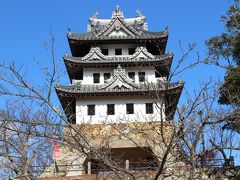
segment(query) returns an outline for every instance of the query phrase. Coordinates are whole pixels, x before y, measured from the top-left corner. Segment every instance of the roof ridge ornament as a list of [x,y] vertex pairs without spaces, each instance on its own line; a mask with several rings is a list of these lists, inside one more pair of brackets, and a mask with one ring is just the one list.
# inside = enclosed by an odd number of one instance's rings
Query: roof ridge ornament
[[71,36],[72,35],[70,27],[69,29],[68,27],[67,36]]
[[104,85],[99,89],[109,89],[107,88],[114,89],[123,89],[121,88],[127,89],[138,88],[140,87],[136,85],[131,78],[128,77],[125,72],[125,68],[124,70],[119,64],[118,66],[115,70],[114,68],[114,73],[112,77],[108,80],[107,80],[105,85]]
[[88,32],[91,31],[92,28],[90,28],[95,26],[95,23],[96,19],[100,19],[98,18],[99,14],[97,11],[94,13],[93,14],[89,19],[89,25],[87,25],[87,30]]
[[93,14],[92,18],[97,18],[98,20],[99,12],[97,11]]
[[84,60],[88,61],[99,60],[104,60],[106,59],[105,55],[103,55],[100,49],[100,47],[91,47],[91,48],[88,54],[87,54],[81,59]]
[[114,12],[112,12],[112,19],[121,18],[119,19],[124,19],[124,17],[123,13],[120,9],[119,5],[117,5]]
[[155,57],[149,52],[148,52],[147,48],[142,46],[138,47],[137,47],[134,54],[131,56],[131,59],[135,59],[139,60],[144,59],[152,59]]
[[141,10],[137,9],[136,12],[136,17],[143,17]]

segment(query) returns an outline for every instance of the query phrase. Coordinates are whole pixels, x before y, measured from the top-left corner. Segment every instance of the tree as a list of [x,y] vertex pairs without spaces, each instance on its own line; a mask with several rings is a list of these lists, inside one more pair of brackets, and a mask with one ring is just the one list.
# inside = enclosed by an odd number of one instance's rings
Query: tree
[[209,57],[205,62],[210,62],[215,64],[226,69],[226,73],[223,84],[220,89],[220,97],[218,102],[221,104],[231,105],[230,104],[239,106],[240,88],[240,4],[239,0],[235,0],[233,5],[229,9],[226,14],[222,16],[221,20],[225,23],[226,32],[223,32],[221,35],[215,36],[206,41],[206,44],[208,48]]
[[[218,66],[226,69],[226,74],[224,78],[224,81],[219,90],[220,96],[218,102],[221,104],[235,106],[235,112],[239,111],[240,99],[240,0],[234,0],[233,4],[226,13],[221,19],[225,24],[226,31],[220,35],[213,37],[206,41],[206,44],[208,48],[209,58],[205,61],[208,63],[212,63]],[[240,120],[238,116],[234,119],[228,119],[223,127],[227,129],[232,129],[240,133]]]
[[0,175],[2,178],[21,177],[25,177],[29,179],[36,177],[51,163],[51,158],[52,154],[51,149],[51,138],[56,129],[47,122],[49,118],[49,114],[47,110],[43,111],[38,110],[33,104],[26,104],[22,101],[18,102],[12,102],[8,101],[5,109],[0,110]]
[[6,96],[6,106],[0,110],[0,162],[0,177],[13,178],[23,176],[29,179],[33,179],[40,175],[52,162],[52,146],[51,148],[52,138],[61,137],[62,129],[62,121],[65,120],[65,116],[57,109],[53,103],[53,97],[54,85],[62,74],[57,67],[57,63],[55,57],[55,39],[52,37],[50,44],[45,46],[50,54],[50,59],[52,63],[52,67],[46,67],[40,64],[39,64],[39,69],[43,74],[45,81],[43,87],[36,86],[28,80],[22,66],[18,66],[14,63],[7,64],[2,62],[0,65],[1,70],[0,77],[0,97]]
[[[65,172],[68,167],[78,167],[80,164],[77,160],[84,156],[86,160],[91,162],[95,165],[102,165],[94,169],[96,174],[106,172],[112,172],[112,174],[106,176],[114,176],[120,179],[145,177],[149,179],[157,179],[169,176],[181,177],[194,179],[208,174],[204,170],[209,168],[208,163],[199,162],[199,157],[207,151],[234,150],[239,150],[239,143],[232,147],[234,139],[223,132],[218,133],[220,129],[215,127],[232,118],[236,118],[239,114],[232,110],[226,111],[221,106],[217,108],[213,105],[216,101],[217,94],[214,88],[216,84],[208,83],[204,83],[194,97],[188,97],[187,102],[177,109],[177,117],[172,121],[165,121],[162,109],[162,103],[157,92],[153,92],[151,95],[156,104],[160,104],[159,109],[160,121],[155,123],[150,122],[146,125],[139,123],[132,123],[124,119],[125,123],[115,123],[109,124],[107,121],[100,126],[88,124],[79,125],[71,124],[53,99],[53,94],[54,86],[61,76],[61,72],[58,72],[57,63],[55,57],[54,38],[52,38],[50,49],[52,67],[39,66],[46,81],[43,82],[44,86],[39,87],[28,81],[22,69],[13,63],[12,64],[2,63],[0,66],[1,71],[0,78],[0,95],[21,98],[24,102],[27,100],[36,104],[36,113],[31,112],[29,117],[27,116],[30,109],[22,111],[24,118],[12,116],[2,119],[2,122],[10,122],[5,119],[11,119],[11,121],[23,124],[23,127],[11,130],[21,137],[27,137],[23,144],[35,142],[39,144],[38,153],[31,151],[30,156],[25,157],[20,166],[27,164],[22,173],[15,173],[12,177],[23,175],[31,179],[31,164],[28,162],[33,159],[31,154],[37,154],[35,158],[47,161],[49,157],[44,157],[40,155],[44,151],[42,142],[48,142],[48,146],[52,138],[56,138],[61,141],[67,155],[65,157],[68,161],[68,166],[59,167],[59,175],[67,175],[62,172],[65,167]],[[128,143],[137,148],[142,152],[149,155],[143,163],[146,169],[127,169],[122,159],[123,154],[116,156],[110,147],[119,139],[124,139]],[[198,57],[195,63],[182,67],[188,55],[193,49],[195,45],[190,45],[188,51],[184,52],[178,61],[176,67],[172,72],[170,78],[202,62]],[[8,134],[9,125],[3,127],[3,137]],[[2,142],[4,147],[9,147],[9,140],[5,138]],[[224,157],[224,162],[230,158],[225,155],[219,155],[219,157]],[[18,163],[19,159],[13,158],[12,164]],[[24,149],[24,153],[29,152],[30,145]],[[14,140],[17,141],[19,136],[13,136]],[[33,160],[40,166],[42,166],[39,161]],[[41,128],[34,128],[41,123]],[[1,156],[6,159],[6,153]],[[14,168],[12,172],[19,172]],[[95,133],[88,133],[93,131],[94,127]],[[136,168],[138,165],[130,166]],[[150,86],[146,82],[145,86]],[[237,177],[237,173],[232,175]],[[35,141],[31,138],[36,137]],[[2,112],[8,112],[7,109]],[[13,155],[14,151],[9,153]],[[100,168],[104,168],[103,172]],[[229,142],[229,144],[222,142]],[[82,165],[87,166],[86,163]],[[225,174],[228,176],[229,172]]]

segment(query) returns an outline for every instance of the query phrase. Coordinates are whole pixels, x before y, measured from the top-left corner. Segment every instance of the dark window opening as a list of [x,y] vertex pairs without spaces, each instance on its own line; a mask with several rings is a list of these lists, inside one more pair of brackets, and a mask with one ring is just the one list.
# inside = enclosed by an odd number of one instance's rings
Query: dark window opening
[[145,72],[139,72],[138,74],[139,78],[139,82],[144,82],[145,80]]
[[82,45],[73,44],[71,50],[72,48],[72,56],[77,57],[82,57],[89,53],[91,46],[90,48],[90,44],[80,44]]
[[134,104],[133,103],[130,103],[126,104],[126,114],[134,114]]
[[134,82],[135,80],[135,72],[128,72],[128,77],[132,79]]
[[93,82],[95,83],[99,83],[100,81],[100,73],[93,73]]
[[87,105],[88,115],[95,115],[95,105]]
[[104,80],[106,80],[110,79],[111,75],[111,73],[104,73]]
[[110,54],[108,52],[108,49],[102,49],[101,52],[102,50],[102,54],[106,55]]
[[81,68],[81,70],[74,73],[73,78],[73,79],[78,80],[83,80],[83,71]]
[[135,48],[128,48],[128,54],[131,55],[135,53]]
[[153,114],[153,103],[146,103],[146,114]]
[[122,55],[122,49],[115,49],[115,55]]
[[160,68],[156,68],[155,72],[155,76],[156,78],[161,77],[163,76],[160,74]]
[[157,43],[147,43],[146,46],[146,50],[147,48],[148,52],[154,55],[159,55],[164,53],[164,47],[157,45]]
[[113,104],[107,104],[107,115],[114,115],[115,113],[115,105]]

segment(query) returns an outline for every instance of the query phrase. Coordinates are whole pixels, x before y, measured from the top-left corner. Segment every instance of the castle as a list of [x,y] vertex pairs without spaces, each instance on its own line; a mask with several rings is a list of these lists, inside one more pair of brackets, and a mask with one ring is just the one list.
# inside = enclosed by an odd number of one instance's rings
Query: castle
[[[63,59],[67,69],[71,84],[66,86],[60,85],[56,85],[56,91],[69,122],[77,127],[81,127],[81,133],[85,133],[90,143],[89,147],[97,147],[103,144],[109,148],[112,157],[119,157],[119,167],[123,166],[127,169],[142,169],[147,165],[142,163],[134,164],[134,162],[153,162],[148,166],[153,168],[158,160],[154,154],[159,154],[162,150],[154,143],[160,143],[160,138],[158,138],[155,130],[159,128],[161,122],[170,122],[173,118],[183,86],[182,80],[175,83],[169,82],[170,69],[173,59],[173,53],[166,53],[166,48],[168,37],[168,30],[166,29],[161,32],[149,32],[145,17],[139,10],[134,18],[125,18],[123,13],[117,5],[110,19],[100,19],[97,14],[89,18],[89,24],[85,33],[74,33],[69,30],[67,36],[72,55],[65,55]],[[65,154],[57,164],[65,163],[70,164],[65,170],[65,176],[88,174],[90,169],[97,174],[102,170],[93,167],[104,167],[98,164],[104,164],[104,157],[99,161],[86,155],[78,156],[68,155],[76,153],[69,150],[65,150]],[[71,143],[78,140],[71,138]],[[80,165],[82,170],[77,171]],[[74,138],[80,134],[77,132]],[[166,132],[170,129],[165,128]]]

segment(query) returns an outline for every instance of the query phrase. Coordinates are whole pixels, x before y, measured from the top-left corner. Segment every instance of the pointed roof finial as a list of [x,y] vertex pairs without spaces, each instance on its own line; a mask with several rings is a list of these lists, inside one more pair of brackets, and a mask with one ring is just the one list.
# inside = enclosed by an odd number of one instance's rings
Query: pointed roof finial
[[121,12],[119,5],[116,5],[115,11],[112,13],[112,19],[117,18],[124,18],[123,13],[124,12]]
[[116,9],[115,10],[116,12],[120,12],[120,8],[119,5],[116,5]]
[[177,81],[180,83],[178,84],[184,84],[184,81],[182,80]]
[[122,69],[121,65],[119,64],[118,63],[117,70],[119,71],[123,70]]
[[71,35],[71,29],[69,27],[68,30],[67,35]]
[[98,18],[99,12],[97,11],[93,14],[92,18]]
[[143,16],[141,12],[141,10],[137,9],[136,12],[136,17],[140,17]]

